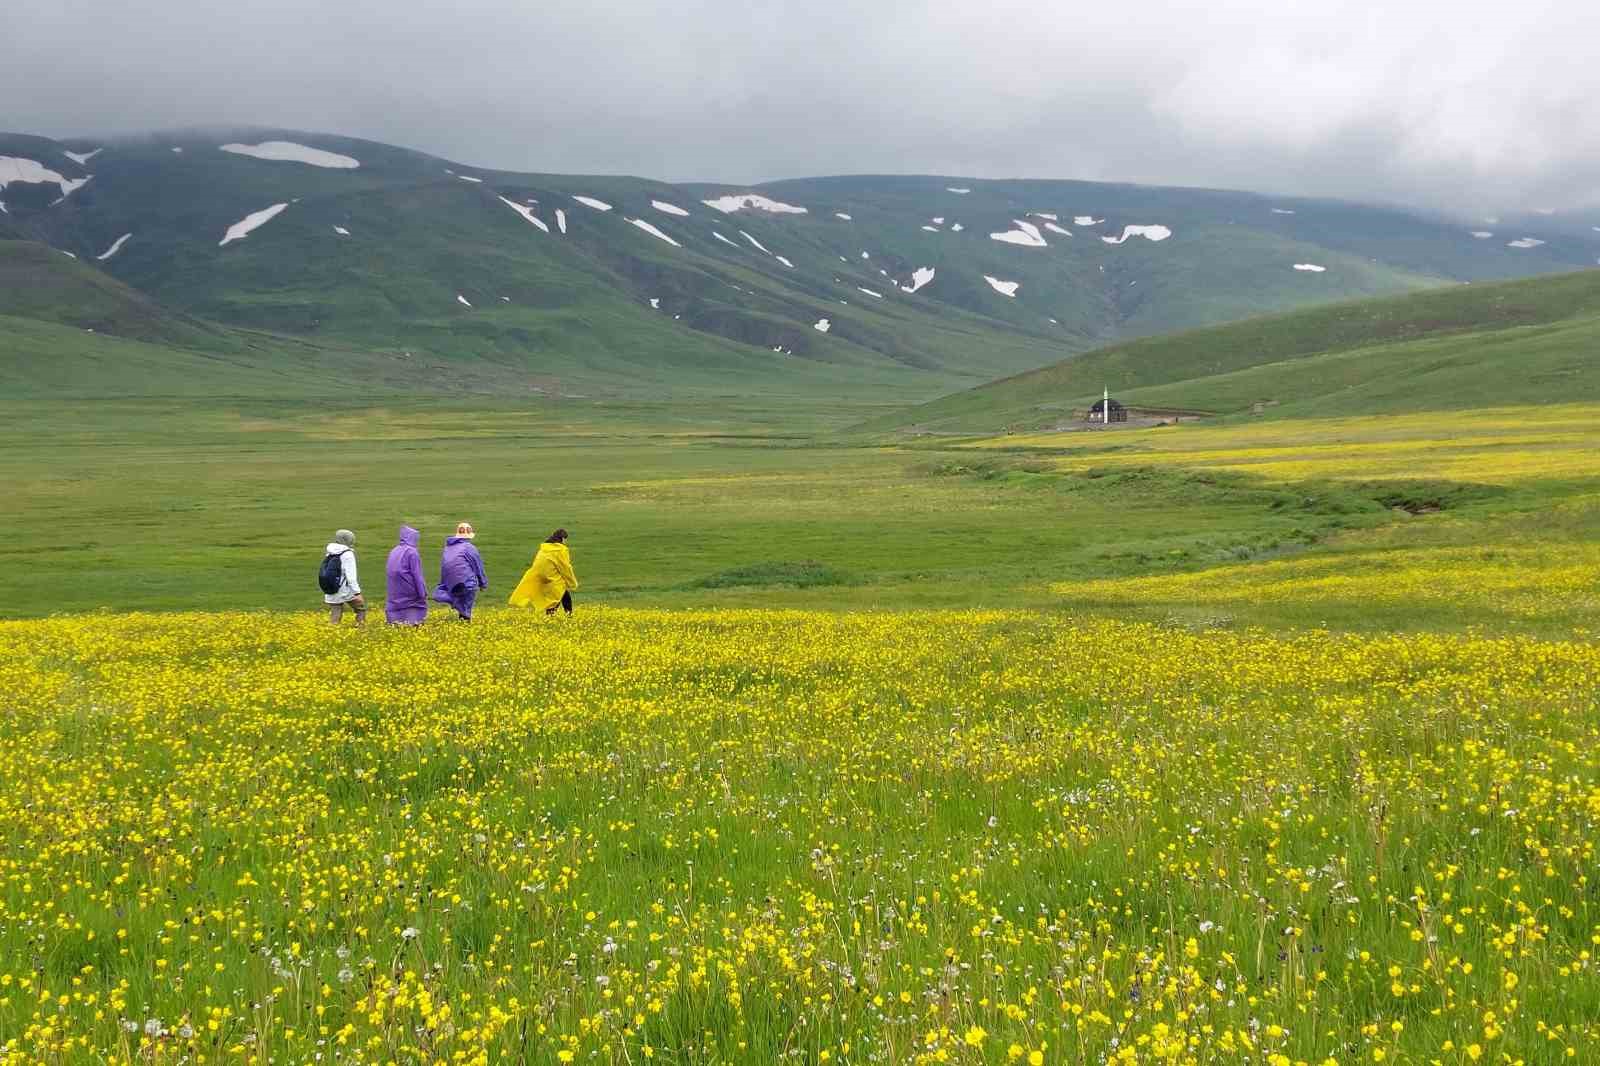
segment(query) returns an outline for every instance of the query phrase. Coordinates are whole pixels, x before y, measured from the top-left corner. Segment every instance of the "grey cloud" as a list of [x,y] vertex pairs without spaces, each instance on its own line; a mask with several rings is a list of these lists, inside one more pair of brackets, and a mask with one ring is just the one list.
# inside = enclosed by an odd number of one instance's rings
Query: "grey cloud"
[[741,181],[831,173],[924,172],[990,177],[1065,177],[1233,187],[1482,210],[1578,206],[1600,200],[1600,67],[1590,57],[1600,22],[1593,0],[1533,0],[1513,6],[1481,0],[1210,0],[1206,3],[1136,0],[1090,7],[1031,0],[908,0],[652,4],[628,0],[598,6],[503,0],[395,4],[365,0],[216,3],[166,0],[152,8],[99,0],[61,0],[57,4],[7,5],[0,28],[0,126],[56,135],[110,133],[195,124],[260,124],[324,130],[405,144],[480,166]]

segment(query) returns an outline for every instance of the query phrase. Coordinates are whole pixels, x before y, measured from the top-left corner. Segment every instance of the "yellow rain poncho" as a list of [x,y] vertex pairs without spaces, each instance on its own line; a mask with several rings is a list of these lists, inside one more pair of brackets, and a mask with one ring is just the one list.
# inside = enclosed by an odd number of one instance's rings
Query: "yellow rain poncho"
[[541,545],[530,567],[523,576],[509,599],[510,605],[517,607],[530,607],[536,610],[546,610],[559,603],[565,592],[577,590],[579,584],[572,566],[569,550],[565,544],[545,542]]

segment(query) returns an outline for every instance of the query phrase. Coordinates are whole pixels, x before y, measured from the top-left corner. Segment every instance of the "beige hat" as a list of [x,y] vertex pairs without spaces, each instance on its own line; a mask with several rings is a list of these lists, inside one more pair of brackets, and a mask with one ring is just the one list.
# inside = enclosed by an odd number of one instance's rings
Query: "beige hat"
[[473,526],[468,522],[459,522],[456,528],[455,536],[470,539],[475,538],[475,532]]

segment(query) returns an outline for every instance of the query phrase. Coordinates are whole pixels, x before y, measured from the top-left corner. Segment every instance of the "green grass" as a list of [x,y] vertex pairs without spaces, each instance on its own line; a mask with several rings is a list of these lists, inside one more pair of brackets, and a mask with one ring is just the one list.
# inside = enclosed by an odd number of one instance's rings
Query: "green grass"
[[1600,270],[1561,276],[1483,286],[1457,286],[1431,292],[1303,310],[1113,346],[869,421],[860,428],[873,432],[907,428],[995,432],[1009,425],[1036,426],[1071,418],[1071,412],[1099,398],[1103,387],[1130,403],[1233,414],[1267,400],[1278,414],[1336,414],[1460,408],[1594,398],[1594,340],[1600,333]]

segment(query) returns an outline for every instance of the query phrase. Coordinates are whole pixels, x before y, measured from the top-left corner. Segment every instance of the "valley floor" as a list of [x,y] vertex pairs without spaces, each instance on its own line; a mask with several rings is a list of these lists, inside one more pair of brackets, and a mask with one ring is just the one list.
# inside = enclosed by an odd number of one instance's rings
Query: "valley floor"
[[[717,404],[355,407],[179,402],[8,405],[0,422],[0,471],[12,503],[0,518],[0,661],[0,1063],[75,1062],[1030,1063],[1591,1063],[1600,1044],[1596,824],[1600,817],[1600,601],[1600,408],[1576,406],[1307,421],[1229,422],[1115,433],[876,441],[834,431],[862,421],[862,409]],[[329,628],[311,574],[334,527],[354,527],[368,596],[382,600],[382,561],[401,520],[423,529],[426,571],[458,519],[477,525],[492,588],[475,623]],[[500,606],[541,538],[565,525],[582,583],[575,617],[548,619]]]

